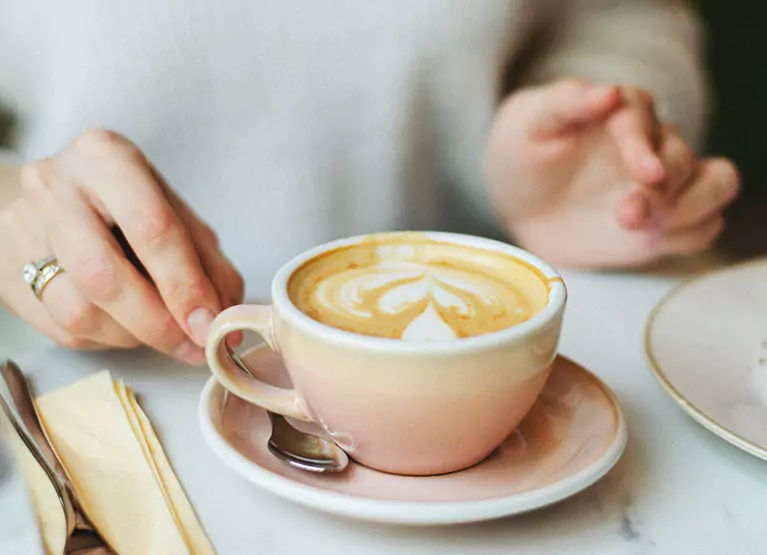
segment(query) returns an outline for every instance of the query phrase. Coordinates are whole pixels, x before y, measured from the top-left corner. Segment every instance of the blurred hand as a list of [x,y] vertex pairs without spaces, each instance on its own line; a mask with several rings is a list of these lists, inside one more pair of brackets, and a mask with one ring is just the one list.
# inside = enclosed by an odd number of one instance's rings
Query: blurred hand
[[[136,146],[118,134],[103,129],[86,132],[57,156],[27,164],[22,170],[23,196],[0,213],[0,300],[15,313],[63,346],[76,349],[131,348],[144,344],[192,365],[204,363],[203,349],[209,324],[221,309],[242,301],[243,285],[241,277],[219,249],[215,235],[169,187]],[[55,254],[66,271],[53,278],[38,301],[21,276],[23,265]],[[152,280],[146,279],[126,257],[110,229],[117,225]]]
[[519,244],[555,264],[595,267],[624,267],[646,264],[667,255],[691,253],[707,249],[723,230],[722,210],[735,198],[739,189],[739,175],[731,162],[723,159],[696,159],[692,151],[674,128],[657,120],[651,96],[635,88],[604,85],[589,85],[573,80],[563,80],[544,87],[522,90],[510,96],[499,108],[485,153],[485,174],[495,206]]

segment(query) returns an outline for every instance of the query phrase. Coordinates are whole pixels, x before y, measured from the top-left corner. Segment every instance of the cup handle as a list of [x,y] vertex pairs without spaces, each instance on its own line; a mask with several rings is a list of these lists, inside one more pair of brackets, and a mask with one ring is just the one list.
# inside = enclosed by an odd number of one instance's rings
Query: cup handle
[[271,307],[262,305],[240,305],[226,309],[217,316],[211,325],[206,344],[206,355],[207,361],[214,375],[225,388],[241,398],[274,413],[306,421],[312,421],[300,406],[296,390],[277,387],[244,375],[227,354],[224,342],[228,334],[242,330],[254,331],[260,335],[271,350],[275,351],[271,330],[272,312]]

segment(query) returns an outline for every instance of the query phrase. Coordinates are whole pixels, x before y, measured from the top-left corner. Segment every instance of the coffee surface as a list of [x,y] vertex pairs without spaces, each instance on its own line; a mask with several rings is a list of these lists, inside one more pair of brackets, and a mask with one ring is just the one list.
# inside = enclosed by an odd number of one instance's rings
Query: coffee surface
[[422,342],[464,338],[490,333],[520,324],[540,312],[548,303],[548,284],[545,276],[532,266],[508,254],[469,246],[437,241],[418,233],[374,234],[359,243],[326,252],[306,262],[293,273],[288,283],[288,294],[294,305],[311,318],[334,328],[365,335]]

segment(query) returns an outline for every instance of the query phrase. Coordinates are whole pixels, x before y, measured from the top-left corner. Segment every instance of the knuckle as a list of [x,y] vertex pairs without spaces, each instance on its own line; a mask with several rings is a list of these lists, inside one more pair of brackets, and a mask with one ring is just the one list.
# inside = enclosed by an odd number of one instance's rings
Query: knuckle
[[181,333],[172,316],[167,312],[164,316],[150,319],[145,323],[142,330],[136,334],[138,339],[150,346],[164,352],[168,352],[179,343]]
[[135,236],[137,241],[150,247],[161,248],[173,243],[179,239],[179,227],[176,216],[169,207],[164,207],[160,206],[153,209],[144,214],[137,222],[134,227]]
[[94,157],[129,157],[141,156],[139,149],[130,141],[122,135],[114,131],[102,128],[93,128],[80,135],[72,144],[73,150],[79,154]]
[[202,275],[188,276],[187,279],[169,284],[168,289],[168,299],[172,301],[175,305],[185,307],[193,307],[199,305],[202,301],[208,297],[207,293],[209,287],[207,278]]
[[723,159],[716,159],[705,163],[699,179],[708,192],[706,199],[709,205],[713,206],[722,207],[729,203],[737,197],[740,191],[741,185],[741,177],[739,171],[729,160]]
[[654,109],[655,107],[655,100],[653,94],[649,91],[645,89],[637,87],[624,87],[623,92],[628,99],[641,105],[645,108]]
[[735,165],[728,161],[725,160],[721,162],[721,175],[720,179],[722,184],[722,189],[724,190],[725,200],[731,200],[737,196],[741,187],[741,177],[739,172]]
[[69,333],[75,336],[80,335],[92,330],[96,321],[98,309],[93,305],[85,302],[78,302],[66,308],[57,315],[57,322],[60,327]]
[[219,246],[219,239],[218,234],[214,231],[212,227],[208,225],[203,223],[202,228],[203,237],[208,241],[214,245]]
[[200,219],[195,217],[194,219],[187,221],[187,225],[194,236],[197,239],[204,243],[215,246],[219,246],[219,239],[217,234],[212,227]]
[[234,268],[230,268],[228,272],[229,273],[228,280],[231,290],[231,294],[237,298],[233,299],[237,301],[241,300],[244,294],[245,285],[244,280],[240,274]]
[[86,131],[74,140],[72,147],[77,150],[82,152],[99,154],[110,148],[119,148],[125,141],[124,137],[118,133],[108,129],[102,128],[93,128]]
[[36,194],[42,191],[49,190],[54,180],[54,172],[52,166],[48,160],[38,160],[24,165],[21,170],[21,180],[22,188],[26,191],[31,192]]
[[674,155],[679,166],[689,172],[695,165],[696,161],[696,157],[695,153],[689,145],[683,140],[677,136],[675,140],[675,151]]
[[238,293],[243,293],[245,285],[244,279],[238,271],[233,268],[230,269],[231,275],[230,279],[235,289]]
[[128,349],[133,349],[141,347],[143,345],[142,342],[134,337],[131,337],[126,339],[122,342],[121,347]]
[[555,82],[555,86],[562,90],[571,91],[576,90],[580,90],[586,87],[585,81],[581,79],[573,77],[564,77]]
[[113,302],[119,298],[121,293],[121,289],[114,268],[101,257],[94,256],[85,259],[74,267],[68,270],[73,276],[86,296],[95,303],[108,303]]
[[573,102],[582,98],[581,96],[588,86],[584,81],[570,77],[565,77],[555,82],[550,90],[552,96],[549,101],[556,99],[559,101],[566,101]]
[[80,338],[66,333],[57,335],[53,340],[61,347],[71,350],[84,350],[89,348],[93,345],[88,339]]

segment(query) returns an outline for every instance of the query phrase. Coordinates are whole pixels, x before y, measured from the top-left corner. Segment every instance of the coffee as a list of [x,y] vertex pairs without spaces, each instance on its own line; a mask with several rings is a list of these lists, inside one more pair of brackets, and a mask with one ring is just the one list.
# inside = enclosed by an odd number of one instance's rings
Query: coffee
[[520,324],[538,314],[548,303],[548,280],[538,269],[507,253],[435,240],[418,233],[375,234],[358,243],[328,251],[305,262],[292,274],[288,283],[288,294],[293,304],[306,315],[328,326],[363,335],[423,342],[465,338],[494,332]]

